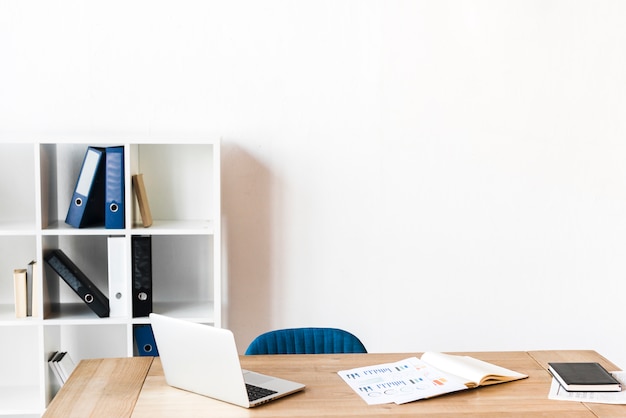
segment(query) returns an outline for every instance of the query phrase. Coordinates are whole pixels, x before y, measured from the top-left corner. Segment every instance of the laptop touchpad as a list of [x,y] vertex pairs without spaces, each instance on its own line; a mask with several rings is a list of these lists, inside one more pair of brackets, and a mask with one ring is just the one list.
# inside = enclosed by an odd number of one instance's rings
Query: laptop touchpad
[[245,382],[251,384],[255,385],[259,385],[274,379],[270,376],[264,375],[252,372],[245,372],[244,374],[244,378]]

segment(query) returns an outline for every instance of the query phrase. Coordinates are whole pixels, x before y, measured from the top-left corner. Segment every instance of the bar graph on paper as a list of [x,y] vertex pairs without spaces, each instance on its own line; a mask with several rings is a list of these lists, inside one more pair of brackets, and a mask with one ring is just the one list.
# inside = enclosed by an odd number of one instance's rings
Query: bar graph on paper
[[431,397],[440,394],[445,387],[445,392],[466,389],[465,383],[458,379],[452,378],[448,375],[444,376],[440,371],[427,365],[415,357],[412,357],[399,362],[352,369],[338,372],[339,376],[369,405],[383,404],[394,402],[399,403]]

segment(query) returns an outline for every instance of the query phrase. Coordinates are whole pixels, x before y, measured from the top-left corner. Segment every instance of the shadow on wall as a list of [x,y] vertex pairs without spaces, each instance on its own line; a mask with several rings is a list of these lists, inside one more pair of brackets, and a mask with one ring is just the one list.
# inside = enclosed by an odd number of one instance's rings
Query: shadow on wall
[[270,241],[271,233],[270,174],[267,168],[239,146],[223,141],[221,150],[222,206],[225,262],[223,266],[227,277],[226,289],[225,326],[234,332],[239,351],[243,354],[249,342],[262,330],[267,330],[271,323],[272,290],[270,261],[272,258]]

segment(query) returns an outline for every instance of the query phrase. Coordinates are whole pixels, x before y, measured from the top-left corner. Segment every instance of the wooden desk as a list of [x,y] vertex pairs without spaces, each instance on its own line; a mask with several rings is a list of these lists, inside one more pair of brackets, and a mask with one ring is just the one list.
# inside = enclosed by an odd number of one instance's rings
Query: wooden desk
[[150,357],[88,360],[82,361],[46,411],[45,417],[121,417],[125,416],[140,417],[241,417],[404,416],[451,417],[463,416],[479,418],[504,416],[511,417],[539,416],[548,417],[626,417],[626,405],[585,404],[578,402],[548,400],[551,375],[546,371],[547,361],[597,361],[611,371],[617,367],[594,351],[534,351],[530,352],[504,352],[462,353],[529,375],[528,379],[466,391],[403,405],[366,405],[336,373],[340,370],[395,361],[420,354],[411,353],[375,354],[241,356],[241,363],[244,368],[301,382],[308,386],[304,391],[253,409],[246,409],[173,388],[166,385],[159,358]]

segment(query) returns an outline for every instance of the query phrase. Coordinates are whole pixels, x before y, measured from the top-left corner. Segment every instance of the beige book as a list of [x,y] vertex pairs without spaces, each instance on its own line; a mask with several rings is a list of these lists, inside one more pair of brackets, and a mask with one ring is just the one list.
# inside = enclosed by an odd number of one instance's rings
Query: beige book
[[528,376],[524,374],[504,368],[500,366],[476,359],[469,356],[464,356],[447,354],[436,352],[427,352],[422,355],[421,360],[427,364],[444,372],[449,373],[461,378],[464,384],[468,388],[473,388],[507,382],[527,378]]
[[51,306],[48,298],[47,283],[44,281],[42,282],[37,265],[37,261],[33,260],[29,264],[27,272],[27,281],[31,282],[28,286],[30,289],[28,297],[33,298],[29,305],[32,303],[32,309],[31,313],[33,317],[40,318],[45,318],[50,314]]
[[143,226],[148,227],[152,225],[153,221],[150,209],[146,191],[143,179],[143,174],[137,174],[132,176],[133,188],[137,197],[137,199]]
[[27,269],[15,269],[13,274],[14,278],[14,286],[15,308],[15,314],[16,318],[25,318],[27,315]]

